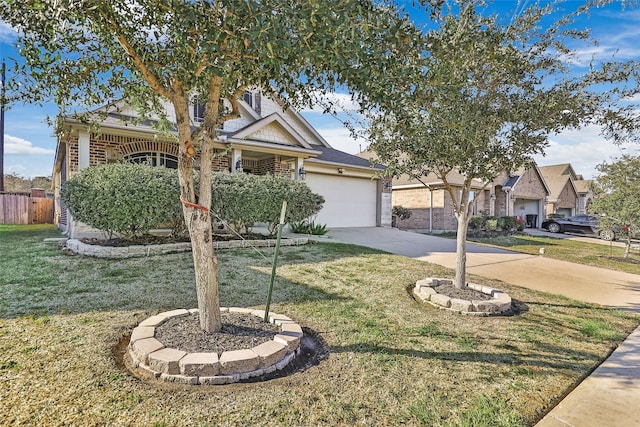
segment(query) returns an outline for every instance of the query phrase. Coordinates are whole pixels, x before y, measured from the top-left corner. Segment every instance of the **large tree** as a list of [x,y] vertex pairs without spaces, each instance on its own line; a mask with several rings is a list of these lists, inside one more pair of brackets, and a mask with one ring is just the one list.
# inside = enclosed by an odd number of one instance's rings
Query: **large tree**
[[618,236],[624,238],[626,243],[625,258],[629,256],[632,238],[640,233],[640,156],[625,155],[610,163],[605,162],[597,166],[599,174],[594,184],[594,191],[596,195],[590,207],[590,212],[606,216],[599,219],[601,228],[612,228],[618,232]]
[[[221,327],[217,278],[217,262],[212,243],[212,225],[208,209],[211,205],[211,180],[216,132],[225,121],[238,117],[238,99],[248,87],[257,87],[291,99],[307,101],[317,93],[311,89],[331,90],[337,86],[353,88],[359,97],[374,103],[378,76],[396,61],[406,63],[403,52],[410,52],[417,33],[405,19],[400,19],[393,8],[368,0],[173,0],[1,0],[0,17],[20,31],[17,45],[24,60],[15,62],[14,95],[33,102],[54,100],[67,113],[70,106],[92,108],[105,102],[123,99],[147,115],[161,112],[162,100],[171,104],[175,113],[179,151],[179,174],[184,217],[191,237],[201,327],[210,333]],[[194,131],[189,117],[189,106],[195,96],[206,105],[204,120]],[[200,185],[194,179],[198,172]]]
[[[505,22],[499,16],[485,16],[480,1],[462,0],[451,9],[444,11],[434,28],[425,34],[425,53],[412,85],[398,86],[398,93],[389,93],[389,103],[370,116],[368,134],[372,141],[370,149],[377,154],[377,161],[388,166],[385,173],[396,176],[404,174],[418,181],[433,173],[442,181],[452,201],[457,224],[457,254],[455,286],[459,288],[466,286],[466,233],[472,210],[470,198],[472,182],[478,180],[490,184],[501,172],[513,172],[532,163],[533,154],[542,153],[548,144],[547,136],[568,127],[578,127],[587,122],[606,122],[611,135],[618,135],[632,129],[637,120],[633,110],[615,107],[615,98],[634,92],[625,83],[633,71],[632,64],[606,64],[586,75],[578,76],[570,74],[567,65],[574,53],[566,44],[573,39],[586,40],[588,34],[571,30],[567,25],[570,20],[566,15],[560,23],[542,26],[541,20],[548,16],[552,9],[534,6]],[[601,83],[615,80],[621,83],[605,93],[589,89]],[[462,186],[450,183],[450,177],[463,176]]]

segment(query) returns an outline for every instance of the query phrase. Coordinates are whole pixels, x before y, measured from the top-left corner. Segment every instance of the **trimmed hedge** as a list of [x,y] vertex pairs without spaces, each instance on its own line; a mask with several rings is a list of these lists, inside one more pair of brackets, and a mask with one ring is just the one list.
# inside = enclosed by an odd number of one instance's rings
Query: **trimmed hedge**
[[85,169],[77,174],[63,185],[61,193],[62,198],[75,219],[107,233],[110,238],[115,233],[127,239],[147,233],[151,229],[162,225],[171,224],[175,231],[182,225],[182,209],[179,200],[180,195],[177,171],[175,170],[139,164],[107,164]]
[[256,222],[267,223],[270,233],[274,233],[278,224],[283,200],[287,200],[287,212],[285,220],[288,223],[302,221],[317,214],[323,206],[324,198],[320,195],[313,193],[303,181],[296,181],[284,176],[272,175],[258,175],[238,173],[219,172],[214,175],[212,181],[212,202],[211,211],[218,219],[226,221],[228,227],[239,233],[246,231]]

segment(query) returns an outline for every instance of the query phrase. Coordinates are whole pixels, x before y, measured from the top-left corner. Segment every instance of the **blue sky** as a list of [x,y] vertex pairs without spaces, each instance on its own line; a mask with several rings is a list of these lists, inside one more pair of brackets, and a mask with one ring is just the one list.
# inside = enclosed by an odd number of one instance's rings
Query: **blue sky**
[[[8,174],[17,174],[24,177],[51,176],[56,142],[52,128],[46,124],[46,115],[55,116],[58,107],[52,104],[41,106],[25,104],[12,105],[5,113],[5,150],[4,171]],[[587,70],[591,59],[610,59],[614,54],[617,59],[640,59],[640,7],[624,8],[619,0],[606,6],[594,9],[589,17],[581,20],[580,25],[591,29],[594,37],[600,41],[599,46],[577,46],[580,59],[571,65],[577,73]],[[620,155],[623,151],[600,136],[600,130],[592,125],[577,131],[569,131],[550,136],[550,145],[545,154],[536,158],[539,165],[547,165],[561,163],[571,163],[576,171],[588,179],[596,173],[595,166]],[[310,110],[301,112],[307,119],[333,147],[349,153],[356,153],[367,147],[366,141],[354,141],[339,121],[318,111]],[[17,57],[13,45],[16,32],[0,21],[0,57]],[[501,15],[509,18],[520,8],[534,2],[528,0],[514,1],[494,1],[491,7]],[[411,1],[405,1],[408,10],[419,25],[426,25],[428,18],[411,10]],[[581,2],[575,1],[564,1],[562,5],[571,11]],[[624,153],[638,153],[638,146],[624,147]],[[640,96],[628,102],[640,105]],[[348,96],[344,100],[348,107]]]

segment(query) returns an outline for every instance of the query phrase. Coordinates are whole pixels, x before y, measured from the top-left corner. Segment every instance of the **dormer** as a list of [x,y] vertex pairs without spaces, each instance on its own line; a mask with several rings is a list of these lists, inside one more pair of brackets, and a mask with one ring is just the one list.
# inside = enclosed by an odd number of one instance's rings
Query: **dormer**
[[205,103],[200,102],[198,96],[194,96],[193,101],[192,109],[193,115],[193,121],[196,123],[200,123],[204,120],[205,114]]
[[242,97],[242,100],[257,113],[261,116],[261,95],[259,92],[249,91],[245,91]]

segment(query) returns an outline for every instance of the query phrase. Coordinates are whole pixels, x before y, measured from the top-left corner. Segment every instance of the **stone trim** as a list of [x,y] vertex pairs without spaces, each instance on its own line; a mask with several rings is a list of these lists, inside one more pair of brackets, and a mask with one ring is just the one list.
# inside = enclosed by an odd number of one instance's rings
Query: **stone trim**
[[452,285],[453,281],[448,279],[432,278],[428,278],[417,281],[412,293],[423,302],[427,302],[436,307],[467,315],[484,316],[498,315],[508,313],[511,309],[512,298],[506,293],[489,287],[471,283],[467,285],[469,288],[492,296],[491,300],[466,300],[453,298],[437,293],[437,286],[442,285]]
[[[252,348],[216,353],[188,353],[177,349],[169,348],[155,338],[155,328],[173,317],[179,317],[198,313],[197,309],[185,310],[181,309],[162,313],[146,319],[133,329],[128,347],[128,352],[134,369],[148,377],[162,381],[190,385],[218,385],[227,384],[281,370],[299,353],[300,342],[303,335],[302,328],[291,319],[285,316],[270,312],[269,316],[270,322],[280,326],[281,330],[272,340]],[[265,311],[233,307],[221,307],[221,312],[237,312],[264,318]],[[287,337],[286,342],[282,342],[282,337]]]
[[[136,245],[124,247],[111,247],[87,244],[77,239],[69,239],[66,243],[66,249],[76,254],[100,258],[111,258],[116,259],[148,256],[190,251],[191,249],[191,243],[187,242],[152,245]],[[214,249],[246,248],[251,247],[276,247],[276,239],[269,239],[267,240],[243,240],[221,241],[214,241]],[[283,246],[297,246],[307,244],[309,239],[305,237],[282,239],[280,245]]]

